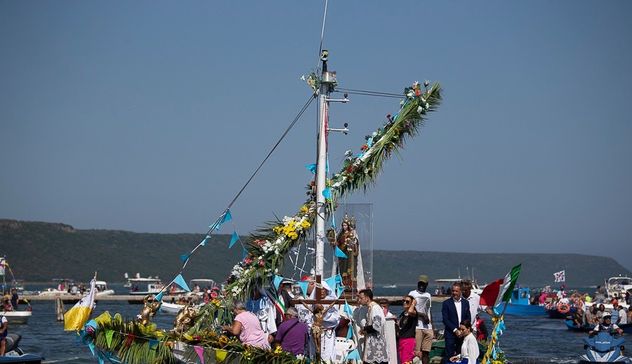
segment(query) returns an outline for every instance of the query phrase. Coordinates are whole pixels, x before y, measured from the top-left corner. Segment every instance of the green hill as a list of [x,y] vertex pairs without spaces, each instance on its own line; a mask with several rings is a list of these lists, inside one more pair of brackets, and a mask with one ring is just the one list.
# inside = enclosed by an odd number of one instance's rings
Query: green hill
[[[202,238],[202,234],[164,234],[142,233],[114,230],[79,230],[65,224],[8,220],[0,220],[0,255],[6,255],[17,277],[29,281],[48,281],[52,278],[72,278],[86,282],[96,270],[102,279],[114,282],[122,282],[124,273],[159,276],[165,278],[172,278],[181,268],[180,255],[188,253]],[[439,278],[456,278],[459,273],[464,276],[473,269],[478,282],[486,282],[502,277],[514,264],[523,263],[521,283],[536,286],[552,284],[552,273],[566,268],[567,286],[583,287],[601,284],[605,278],[618,274],[630,275],[629,271],[610,258],[575,254],[494,254],[375,250],[373,262],[375,284],[413,284],[419,274],[428,274],[432,280]],[[241,258],[242,252],[238,246],[227,250],[230,235],[217,235],[208,240],[206,247],[199,249],[190,261],[184,273],[185,278],[212,278],[222,282],[234,264]]]

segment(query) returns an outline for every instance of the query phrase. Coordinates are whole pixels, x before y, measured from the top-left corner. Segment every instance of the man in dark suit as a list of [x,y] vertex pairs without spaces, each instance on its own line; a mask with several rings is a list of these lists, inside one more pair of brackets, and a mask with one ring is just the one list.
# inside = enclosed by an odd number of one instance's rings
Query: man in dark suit
[[460,348],[462,340],[459,336],[459,329],[460,323],[466,320],[471,321],[471,317],[468,300],[462,299],[461,290],[461,283],[454,283],[451,288],[451,297],[443,302],[442,307],[442,316],[444,327],[445,349],[445,355],[444,362],[449,363],[451,357],[460,353]]

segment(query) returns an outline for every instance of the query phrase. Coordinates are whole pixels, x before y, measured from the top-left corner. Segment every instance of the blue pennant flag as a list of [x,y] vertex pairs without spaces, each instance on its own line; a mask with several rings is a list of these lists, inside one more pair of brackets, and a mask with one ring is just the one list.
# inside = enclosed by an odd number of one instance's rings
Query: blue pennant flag
[[360,355],[358,349],[355,349],[349,353],[345,359],[346,361],[353,360],[361,360]]
[[322,195],[327,199],[331,199],[332,195],[331,194],[331,189],[328,187],[323,190]]
[[353,326],[351,325],[349,325],[348,330],[347,336],[346,337],[347,339],[351,339],[353,336]]
[[344,311],[350,319],[351,318],[353,317],[353,310],[349,304],[348,304],[345,299]]
[[189,258],[191,254],[189,253],[185,254],[180,255],[180,259],[184,262],[186,262]]
[[229,244],[229,248],[233,248],[232,247],[239,239],[239,238],[238,234],[234,231],[231,237],[230,243]]
[[95,350],[95,344],[91,342],[87,344],[89,345],[88,346],[93,356],[95,356],[96,355]]
[[227,210],[223,216],[221,222],[222,224],[232,220],[232,216],[230,210]]
[[181,274],[177,275],[179,276],[176,276],[173,282],[179,286],[186,291],[189,292],[191,291],[186,282]]
[[344,259],[346,259],[348,258],[346,254],[338,247],[335,247],[335,253],[336,257]]
[[316,164],[306,164],[305,166],[310,172],[315,174],[316,172]]
[[305,281],[299,281],[298,284],[304,296],[307,296],[307,293],[309,282]]
[[163,297],[164,293],[164,291],[160,291],[155,297],[156,302],[157,301],[161,301]]
[[332,291],[331,293],[333,294],[337,294],[337,285],[336,278],[337,277],[333,276],[332,277],[325,279],[325,281]]
[[248,256],[248,252],[246,248],[244,247],[242,247],[243,252],[243,256],[242,259],[244,259]]
[[276,290],[278,290],[281,283],[283,279],[283,277],[281,276],[275,275],[273,279],[273,284]]

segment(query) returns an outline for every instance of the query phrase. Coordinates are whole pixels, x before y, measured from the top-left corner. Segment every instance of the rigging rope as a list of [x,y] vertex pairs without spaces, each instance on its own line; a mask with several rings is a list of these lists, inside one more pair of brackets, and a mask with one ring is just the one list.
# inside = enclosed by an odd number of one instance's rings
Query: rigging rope
[[[209,228],[206,234],[206,238],[210,238],[213,232],[220,224],[230,209],[256,175],[289,132],[298,121],[316,97],[316,93],[309,96],[309,98],[276,143],[274,145],[263,160],[243,186],[232,200],[224,211],[214,223]],[[199,243],[189,254],[178,273],[171,282],[163,287],[160,292],[163,292],[169,286],[174,283],[177,277],[182,274],[188,263],[192,254],[203,244]],[[244,249],[243,243],[240,242]]]
[[353,89],[339,88],[335,88],[337,89],[333,92],[344,92],[349,94],[353,94],[369,96],[385,97],[396,98],[401,98],[405,96],[403,93],[399,94],[395,93],[391,93],[376,91],[365,90]]

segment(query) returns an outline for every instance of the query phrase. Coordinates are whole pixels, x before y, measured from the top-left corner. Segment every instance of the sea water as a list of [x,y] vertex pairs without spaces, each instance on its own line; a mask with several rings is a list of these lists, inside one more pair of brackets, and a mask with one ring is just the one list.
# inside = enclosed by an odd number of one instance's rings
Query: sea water
[[[568,331],[562,319],[550,319],[543,314],[542,316],[528,317],[505,316],[506,330],[500,338],[500,346],[512,363],[567,363],[576,362],[579,356],[584,352],[582,339],[586,334]],[[27,325],[10,325],[9,332],[22,334],[21,347],[27,352],[39,354],[45,357],[47,363],[97,363],[86,346],[81,343],[75,332],[63,332],[63,323],[56,321],[54,301],[32,302],[33,314]],[[140,312],[142,305],[116,301],[98,303],[92,317],[108,310],[112,315],[117,312],[130,319]],[[376,288],[375,293],[379,296],[401,296],[407,294],[412,287],[399,287],[392,289]],[[175,316],[159,313],[153,319],[159,328],[172,329]],[[437,327],[441,327],[441,303],[433,302],[433,322]],[[120,293],[126,292],[120,285],[114,285],[114,289]],[[394,306],[391,310],[395,313],[401,312],[401,307]],[[487,328],[491,332],[491,321],[486,317]],[[71,305],[66,305],[67,310]]]

